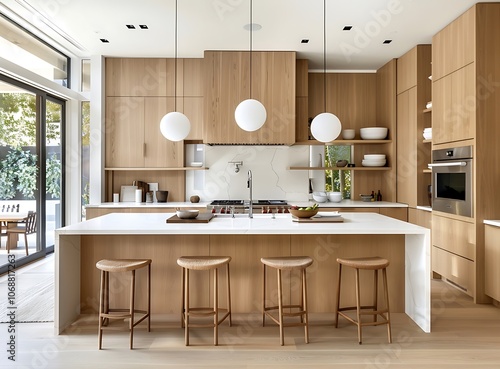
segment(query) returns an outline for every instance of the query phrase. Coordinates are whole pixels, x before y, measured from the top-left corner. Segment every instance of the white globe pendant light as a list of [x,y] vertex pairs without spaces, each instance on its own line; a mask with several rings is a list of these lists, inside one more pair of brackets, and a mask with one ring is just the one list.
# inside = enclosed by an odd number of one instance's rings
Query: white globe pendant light
[[174,101],[174,112],[171,112],[164,115],[160,121],[160,131],[165,138],[171,141],[182,141],[188,137],[191,127],[190,122],[186,115],[177,111],[177,93],[176,95],[177,87],[177,29],[178,25],[177,18],[178,9],[177,0],[175,2],[175,62]]
[[[311,133],[316,140],[325,143],[335,140],[340,134],[342,127],[340,120],[337,116],[329,112],[325,112],[317,115],[311,123]],[[327,99],[326,94],[327,90],[326,81],[326,0],[324,0],[324,20],[323,18],[324,24],[324,72],[324,110],[326,111],[326,103]]]
[[171,141],[181,141],[185,139],[188,135],[190,131],[191,125],[189,120],[186,115],[179,112],[171,112],[163,116],[160,122],[160,130],[163,136],[167,139]]
[[250,98],[243,101],[236,107],[234,116],[237,124],[240,128],[246,131],[251,132],[258,130],[263,126],[267,118],[267,114],[265,106],[259,101],[255,99],[252,99],[252,36],[254,29],[261,29],[255,27],[256,25],[252,23],[252,13],[253,11],[252,0],[250,0],[250,22],[249,24],[250,40]]
[[241,102],[237,107],[235,111],[235,119],[239,127],[246,131],[252,132],[257,130],[261,128],[265,122],[267,117],[266,110],[264,106],[260,101],[253,99],[248,99]]
[[316,140],[326,143],[335,140],[339,135],[341,131],[341,123],[338,117],[331,113],[325,112],[317,115],[313,120],[311,124],[311,133]]

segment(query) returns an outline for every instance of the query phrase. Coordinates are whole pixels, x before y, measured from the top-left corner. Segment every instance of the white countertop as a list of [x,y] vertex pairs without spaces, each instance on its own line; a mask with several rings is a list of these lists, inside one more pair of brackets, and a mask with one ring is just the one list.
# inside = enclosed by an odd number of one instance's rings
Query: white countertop
[[83,222],[61,228],[56,230],[56,235],[89,235],[156,234],[424,234],[429,231],[428,229],[375,213],[357,213],[347,212],[341,214],[344,219],[343,223],[308,223],[308,224],[293,222],[290,214],[275,214],[275,219],[269,214],[255,214],[253,219],[249,218],[247,214],[237,214],[235,219],[227,215],[214,217],[209,223],[166,223],[166,219],[173,215],[165,213],[112,213]]
[[86,205],[86,208],[168,208],[185,207],[202,208],[206,208],[211,202],[200,202],[196,203],[186,202],[166,202],[160,203],[156,202],[152,203],[148,203],[142,202],[143,203],[129,202],[120,202],[116,203],[110,202],[105,203],[97,204],[92,204]]
[[500,227],[500,220],[484,220],[484,224],[491,225],[491,226]]
[[[110,202],[98,204],[90,204],[85,207],[87,208],[133,208],[137,207],[142,208],[167,208],[186,207],[205,208],[210,205],[210,201],[197,203],[183,202],[148,203],[123,202],[115,203]],[[376,202],[367,202],[352,200],[343,200],[339,203],[331,202],[318,203],[319,207],[338,208],[363,208],[376,207],[383,208],[381,207],[400,208],[407,208],[408,204],[383,201]],[[300,207],[306,207],[316,202],[314,201],[304,202],[288,201],[288,205],[296,205]]]
[[429,206],[417,206],[416,208],[419,210],[428,211],[428,212],[432,212],[432,208]]

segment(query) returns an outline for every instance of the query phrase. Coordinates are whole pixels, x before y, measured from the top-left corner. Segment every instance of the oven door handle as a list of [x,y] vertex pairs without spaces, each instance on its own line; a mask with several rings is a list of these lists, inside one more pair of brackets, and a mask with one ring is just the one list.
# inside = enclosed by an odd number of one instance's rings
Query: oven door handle
[[467,165],[467,162],[463,161],[459,162],[440,163],[428,164],[428,167],[432,168],[435,167],[454,167],[458,166],[463,167]]

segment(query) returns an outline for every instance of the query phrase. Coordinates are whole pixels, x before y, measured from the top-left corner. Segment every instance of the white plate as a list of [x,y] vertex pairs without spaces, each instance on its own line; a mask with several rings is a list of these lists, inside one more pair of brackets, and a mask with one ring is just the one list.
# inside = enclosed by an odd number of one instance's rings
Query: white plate
[[368,163],[364,162],[363,161],[362,166],[367,167],[382,167],[386,164],[384,163]]
[[335,212],[319,212],[313,217],[339,217],[341,214],[337,211],[333,211]]
[[204,164],[201,162],[191,162],[191,166],[194,167],[200,167]]

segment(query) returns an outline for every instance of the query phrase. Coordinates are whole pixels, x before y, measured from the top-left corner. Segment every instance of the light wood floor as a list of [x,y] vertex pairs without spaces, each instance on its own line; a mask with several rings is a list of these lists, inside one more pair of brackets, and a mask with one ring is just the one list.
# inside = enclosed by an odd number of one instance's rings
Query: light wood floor
[[[50,323],[17,325],[17,364],[8,361],[5,349],[0,350],[0,368],[30,367],[43,368],[222,368],[370,368],[500,368],[500,309],[490,305],[474,305],[470,298],[440,281],[433,281],[432,334],[423,333],[405,314],[393,314],[393,343],[388,345],[385,327],[368,327],[364,329],[364,340],[362,345],[358,345],[355,327],[342,321],[338,329],[333,328],[333,315],[311,315],[310,343],[305,345],[302,328],[288,328],[285,332],[285,347],[279,346],[279,328],[270,324],[264,328],[260,325],[260,316],[234,316],[233,327],[221,326],[218,347],[212,346],[212,331],[208,329],[193,329],[191,335],[192,346],[185,348],[183,333],[177,316],[155,316],[151,332],[147,333],[142,327],[136,330],[133,351],[128,350],[128,332],[104,332],[102,352],[97,350],[97,318],[93,316],[84,316],[63,335],[56,336]],[[4,349],[7,341],[7,325],[0,324],[0,340]]]

